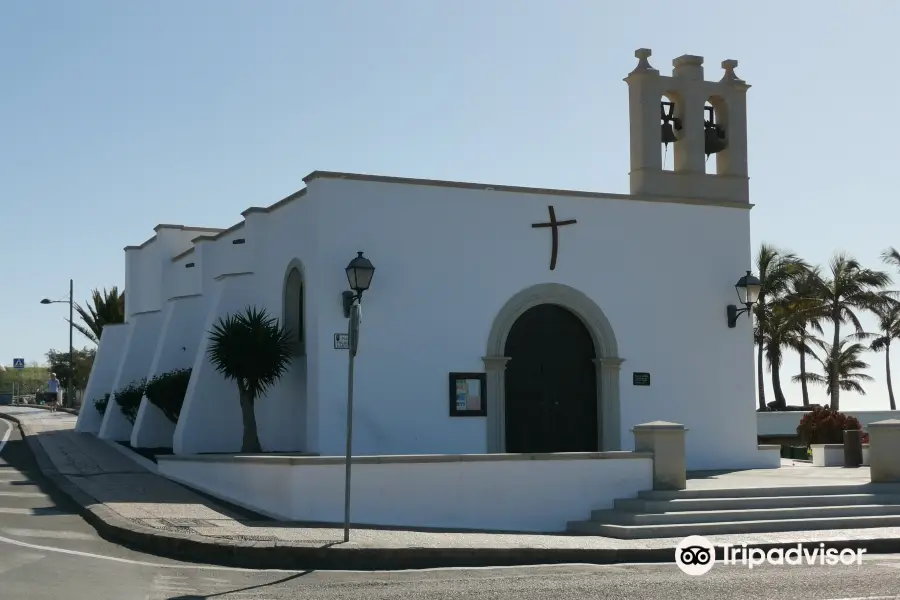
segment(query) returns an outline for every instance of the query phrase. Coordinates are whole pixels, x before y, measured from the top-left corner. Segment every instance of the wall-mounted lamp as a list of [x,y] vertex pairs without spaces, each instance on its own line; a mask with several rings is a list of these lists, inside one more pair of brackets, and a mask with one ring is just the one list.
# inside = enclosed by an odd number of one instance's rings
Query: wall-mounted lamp
[[358,256],[351,260],[345,270],[351,291],[344,291],[342,294],[342,301],[345,318],[349,318],[353,303],[360,300],[363,293],[369,288],[374,274],[375,268],[371,262],[363,256],[363,252],[358,252]]
[[727,311],[728,327],[732,328],[736,327],[737,320],[740,315],[744,313],[749,313],[753,305],[758,301],[761,290],[761,283],[756,277],[752,275],[751,271],[747,271],[745,275],[741,277],[735,285],[735,288],[739,298],[740,303],[744,305],[744,308],[738,309],[736,305],[727,305]]

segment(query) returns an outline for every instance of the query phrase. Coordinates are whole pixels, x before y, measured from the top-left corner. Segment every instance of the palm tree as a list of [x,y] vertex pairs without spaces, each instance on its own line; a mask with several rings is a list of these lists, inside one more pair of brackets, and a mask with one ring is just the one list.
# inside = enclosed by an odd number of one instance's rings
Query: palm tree
[[[804,305],[807,301],[800,297],[794,296],[793,292],[769,305],[767,309],[767,324],[764,334],[765,356],[771,376],[776,407],[783,408],[787,405],[781,382],[781,369],[783,361],[783,349],[790,349],[799,353],[801,358],[801,377],[806,371],[806,356],[815,356],[812,346],[820,346],[822,342],[807,330],[809,323],[818,326],[817,321],[810,319]],[[810,405],[805,379],[801,379],[804,406]],[[791,287],[802,285],[802,283],[794,283]]]
[[885,357],[886,378],[889,397],[890,410],[896,410],[896,405],[892,387],[892,383],[890,359],[890,348],[893,340],[900,340],[900,304],[890,295],[885,295],[883,303],[876,306],[873,311],[878,319],[879,325],[879,334],[863,334],[858,337],[865,339],[871,339],[870,349],[876,352],[884,351]]
[[243,422],[242,452],[257,453],[262,451],[258,436],[255,415],[255,402],[284,375],[293,352],[290,333],[263,309],[259,310],[248,306],[242,314],[231,314],[219,320],[210,333],[208,353],[211,362],[224,377],[237,383]]
[[822,340],[814,334],[825,335],[821,326],[821,300],[815,295],[820,286],[821,277],[819,267],[807,269],[792,279],[790,283],[790,289],[787,294],[787,301],[793,314],[796,327],[796,334],[787,340],[788,346],[800,356],[800,377],[803,407],[810,406],[808,387],[805,377],[807,371],[806,358],[816,356],[811,347],[822,348]]
[[72,326],[97,345],[101,336],[103,327],[108,324],[124,323],[125,319],[125,292],[119,293],[117,286],[113,286],[108,292],[105,288],[101,293],[98,289],[92,290],[91,304],[85,308],[76,303],[74,309],[84,323],[73,323]]
[[752,309],[755,317],[754,340],[757,347],[757,378],[759,401],[759,407],[762,411],[766,408],[765,393],[764,366],[765,339],[770,313],[769,304],[784,296],[788,289],[789,283],[793,277],[806,268],[806,264],[793,253],[781,251],[773,246],[765,243],[760,246],[756,259],[756,267],[761,285],[761,289],[757,302]]
[[893,247],[889,247],[889,248],[882,252],[881,257],[882,261],[889,265],[893,266],[896,268],[900,268],[900,252]]
[[831,408],[838,410],[841,389],[841,379],[838,372],[841,364],[839,354],[842,350],[841,339],[841,325],[849,323],[854,327],[857,333],[865,333],[854,311],[858,309],[871,310],[879,305],[883,298],[878,294],[892,282],[888,273],[865,268],[855,259],[843,253],[838,253],[830,260],[828,277],[818,283],[819,291],[818,296],[822,303],[819,316],[833,325],[833,342],[828,347],[832,355],[827,364],[831,370],[828,377]]
[[770,305],[766,312],[766,327],[763,333],[764,355],[767,363],[767,367],[771,375],[773,392],[775,397],[775,406],[782,408],[787,405],[781,383],[780,372],[783,360],[783,349],[794,345],[798,337],[796,315],[790,310],[790,306],[782,303]]
[[[833,394],[835,389],[865,394],[861,382],[873,381],[872,377],[862,371],[868,368],[869,364],[863,361],[860,355],[868,349],[861,343],[850,343],[850,339],[841,339],[835,348],[828,344],[823,344],[825,350],[824,357],[814,356],[822,367],[825,375],[814,373],[806,373],[805,378],[809,383],[824,386],[828,395],[834,400]],[[800,381],[800,375],[792,377],[795,382]]]

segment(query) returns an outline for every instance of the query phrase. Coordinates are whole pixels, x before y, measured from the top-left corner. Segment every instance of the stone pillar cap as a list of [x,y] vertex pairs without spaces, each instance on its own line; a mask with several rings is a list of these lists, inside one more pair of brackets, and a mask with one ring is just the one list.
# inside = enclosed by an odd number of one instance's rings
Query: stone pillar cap
[[634,429],[660,429],[683,430],[685,429],[684,425],[672,422],[662,421],[655,421],[639,424],[634,426]]

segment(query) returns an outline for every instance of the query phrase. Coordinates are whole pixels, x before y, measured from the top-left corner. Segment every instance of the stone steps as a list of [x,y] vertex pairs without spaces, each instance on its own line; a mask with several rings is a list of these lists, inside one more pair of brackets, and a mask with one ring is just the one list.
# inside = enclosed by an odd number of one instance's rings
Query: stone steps
[[[790,509],[798,506],[810,508],[819,507],[900,504],[900,494],[884,494],[858,493],[858,494],[791,496],[702,498],[671,500],[624,499],[615,501],[614,510],[632,513],[645,513],[727,511],[766,509]],[[593,511],[596,513],[613,511]]]
[[865,484],[857,485],[804,486],[773,488],[696,489],[676,491],[650,491],[638,493],[637,498],[616,500],[613,509],[592,511],[590,520],[569,522],[568,531],[573,534],[594,535],[624,539],[669,538],[704,535],[770,533],[807,530],[852,529],[878,527],[900,527],[900,484]]

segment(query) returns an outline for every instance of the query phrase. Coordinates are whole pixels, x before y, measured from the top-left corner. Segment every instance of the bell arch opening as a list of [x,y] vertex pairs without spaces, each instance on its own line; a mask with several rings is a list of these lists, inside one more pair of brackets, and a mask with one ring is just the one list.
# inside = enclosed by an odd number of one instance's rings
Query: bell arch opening
[[516,322],[526,311],[540,305],[549,304],[565,308],[581,321],[590,335],[596,356],[593,360],[596,373],[597,430],[599,438],[597,446],[602,451],[621,450],[621,430],[619,373],[623,360],[619,356],[618,344],[612,326],[599,306],[582,292],[562,284],[546,283],[533,286],[521,291],[504,304],[495,318],[489,334],[486,354],[483,358],[487,379],[487,453],[506,453],[505,423],[506,419],[506,394],[505,375],[507,364],[510,359],[505,353],[509,334]]
[[675,171],[682,152],[677,142],[681,139],[683,128],[683,105],[679,96],[676,92],[670,91],[663,94],[660,101],[661,117],[661,168],[665,171]]
[[706,174],[724,175],[727,169],[727,160],[726,156],[728,145],[728,109],[727,104],[721,96],[712,96],[707,99],[704,108],[704,139],[706,159]]

